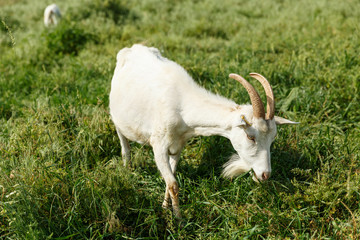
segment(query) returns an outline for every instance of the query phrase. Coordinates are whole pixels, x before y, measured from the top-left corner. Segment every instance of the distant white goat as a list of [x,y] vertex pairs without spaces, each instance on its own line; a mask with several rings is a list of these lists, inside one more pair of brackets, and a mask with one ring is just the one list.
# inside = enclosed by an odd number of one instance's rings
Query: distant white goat
[[49,27],[51,25],[57,25],[60,19],[61,19],[61,15],[60,10],[56,4],[52,4],[48,6],[47,6],[44,12],[44,23],[46,27]]
[[181,66],[161,56],[160,52],[155,48],[151,48],[140,45],[135,45],[130,48],[123,48],[117,55],[117,63],[111,85],[110,100],[110,112],[120,140],[124,165],[130,160],[130,150],[128,139],[143,144],[150,144],[153,148],[156,164],[166,183],[165,199],[162,207],[168,207],[170,197],[175,216],[181,217],[178,195],[179,189],[175,174],[181,151],[188,140],[192,137],[218,135],[228,138],[237,152],[224,167],[223,176],[231,178],[252,169],[254,174],[252,178],[256,181],[263,181],[268,179],[271,173],[270,154],[270,146],[277,133],[277,124],[296,124],[296,123],[274,115],[275,108],[272,88],[264,77],[256,73],[249,74],[261,83],[265,90],[267,97],[267,113],[266,118],[263,104],[257,92],[251,84],[237,74],[230,74],[230,77],[240,82],[246,89],[250,97],[252,105],[239,105],[232,101],[220,96],[213,94],[198,86]]

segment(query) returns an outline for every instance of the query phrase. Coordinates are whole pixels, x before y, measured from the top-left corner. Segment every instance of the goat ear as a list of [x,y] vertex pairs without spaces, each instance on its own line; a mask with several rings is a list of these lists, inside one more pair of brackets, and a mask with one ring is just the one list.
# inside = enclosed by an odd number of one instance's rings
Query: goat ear
[[295,124],[299,124],[299,122],[294,122],[278,116],[273,117],[275,118],[275,123],[278,125],[284,125]]
[[235,126],[237,127],[241,127],[245,128],[251,126],[251,122],[250,124],[243,115],[241,115],[236,119]]

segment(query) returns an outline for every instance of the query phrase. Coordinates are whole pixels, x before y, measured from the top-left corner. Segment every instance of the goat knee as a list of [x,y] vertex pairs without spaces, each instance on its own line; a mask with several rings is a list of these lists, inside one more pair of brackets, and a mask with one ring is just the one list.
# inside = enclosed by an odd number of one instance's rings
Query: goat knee
[[176,182],[169,184],[167,187],[168,191],[169,191],[172,203],[173,210],[174,214],[177,218],[181,218],[181,215],[179,203],[179,196],[178,198],[179,192],[179,187],[177,182]]
[[175,183],[170,184],[168,188],[169,191],[172,198],[177,197],[178,197],[179,191],[178,183],[177,182],[173,182]]

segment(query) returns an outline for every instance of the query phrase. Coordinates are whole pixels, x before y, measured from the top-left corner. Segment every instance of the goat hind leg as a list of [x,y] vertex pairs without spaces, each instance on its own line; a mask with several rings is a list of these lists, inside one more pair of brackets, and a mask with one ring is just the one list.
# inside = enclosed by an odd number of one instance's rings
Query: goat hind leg
[[117,126],[116,129],[119,139],[120,139],[121,151],[123,162],[123,164],[126,168],[127,163],[130,162],[131,155],[130,152],[130,146],[127,138],[121,133],[119,128]]

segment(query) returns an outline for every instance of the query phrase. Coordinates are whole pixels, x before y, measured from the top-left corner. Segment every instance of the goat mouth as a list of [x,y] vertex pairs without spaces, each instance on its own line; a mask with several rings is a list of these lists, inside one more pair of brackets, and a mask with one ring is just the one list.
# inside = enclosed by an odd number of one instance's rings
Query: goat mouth
[[252,176],[252,180],[257,183],[263,182],[262,181],[262,180],[258,178],[254,171],[252,170],[251,172]]

